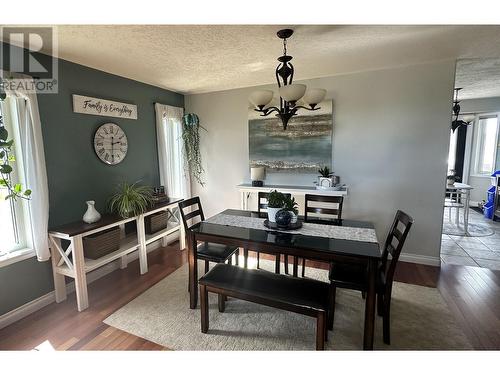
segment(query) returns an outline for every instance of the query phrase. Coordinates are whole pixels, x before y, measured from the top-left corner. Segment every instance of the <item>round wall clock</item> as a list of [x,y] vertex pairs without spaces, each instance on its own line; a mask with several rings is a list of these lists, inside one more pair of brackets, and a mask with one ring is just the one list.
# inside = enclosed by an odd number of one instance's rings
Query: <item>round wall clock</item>
[[105,123],[98,128],[94,137],[94,149],[100,160],[107,164],[112,165],[120,163],[125,157],[127,153],[128,145],[127,138],[124,132],[117,124],[111,123]]

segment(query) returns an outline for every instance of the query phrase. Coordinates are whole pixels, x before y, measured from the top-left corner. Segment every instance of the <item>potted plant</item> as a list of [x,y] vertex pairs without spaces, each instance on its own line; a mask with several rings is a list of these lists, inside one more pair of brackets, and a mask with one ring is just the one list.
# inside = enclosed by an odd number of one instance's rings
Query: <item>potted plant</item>
[[[13,154],[14,139],[9,139],[9,134],[3,123],[3,118],[0,114],[0,200],[14,199],[14,201],[18,198],[30,200],[32,190],[23,187],[22,184],[12,182],[11,174],[14,170],[11,163],[15,162],[15,158]],[[0,94],[0,101],[4,100],[6,96],[2,91]]]
[[149,186],[138,186],[136,181],[134,184],[122,183],[118,185],[117,192],[109,199],[109,207],[111,212],[115,212],[122,217],[126,218],[139,215],[145,211],[152,205],[152,188]]
[[285,209],[289,211],[292,216],[291,223],[293,224],[297,222],[298,214],[298,205],[294,197],[285,197]]
[[325,188],[329,188],[334,186],[333,177],[332,178],[333,172],[330,171],[329,167],[326,166],[318,170],[319,175],[321,176],[318,176],[318,186],[321,187]]
[[199,129],[207,130],[199,124],[199,119],[197,115],[192,113],[188,113],[183,116],[182,125],[182,138],[184,142],[183,150],[186,160],[186,165],[193,178],[203,187],[205,183],[202,177],[204,170],[202,166],[202,160],[200,146],[200,140]]
[[268,219],[269,221],[274,223],[275,219],[276,213],[285,207],[285,197],[283,193],[276,191],[278,190],[274,190],[269,193],[267,200],[268,200],[268,205],[267,209],[268,215]]

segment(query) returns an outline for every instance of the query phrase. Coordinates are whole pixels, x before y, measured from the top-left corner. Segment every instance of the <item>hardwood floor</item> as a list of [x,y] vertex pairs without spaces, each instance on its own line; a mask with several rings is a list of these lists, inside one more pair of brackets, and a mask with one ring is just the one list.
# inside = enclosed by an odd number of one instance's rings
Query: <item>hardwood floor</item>
[[[161,346],[109,326],[102,322],[105,318],[175,270],[186,262],[186,252],[179,250],[177,242],[167,247],[159,249],[148,255],[149,273],[140,276],[138,261],[131,262],[125,270],[117,270],[89,285],[89,294],[90,308],[81,313],[77,313],[74,293],[67,296],[68,300],[59,304],[52,304],[9,326],[0,331],[0,350],[31,350],[43,343],[41,350],[52,347],[57,350],[169,350]],[[396,271],[395,280],[430,287],[437,287],[461,327],[475,349],[500,349],[500,271],[494,271],[483,268],[445,265],[440,268],[400,262]],[[308,266],[326,267],[323,263],[308,262]],[[261,254],[262,258],[275,258]]]

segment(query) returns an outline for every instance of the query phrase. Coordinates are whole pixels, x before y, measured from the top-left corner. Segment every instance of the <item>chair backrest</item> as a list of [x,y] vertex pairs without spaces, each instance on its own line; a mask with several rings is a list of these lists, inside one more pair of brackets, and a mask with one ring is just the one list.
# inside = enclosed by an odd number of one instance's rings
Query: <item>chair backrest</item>
[[[386,286],[391,287],[397,262],[411,227],[414,221],[412,217],[400,210],[398,210],[395,216],[395,218],[388,235],[385,243],[382,255],[381,270],[385,276]],[[389,255],[391,255],[391,259],[389,259]]]
[[[258,195],[258,200],[257,205],[258,209],[258,213],[265,212],[267,211],[268,205],[268,201],[267,201],[269,194],[268,192],[260,192],[259,190]],[[291,196],[291,194],[289,193],[285,193],[284,196],[288,198],[292,197]]]
[[[201,204],[199,197],[194,197],[189,199],[182,201],[178,204],[182,219],[185,230],[188,230],[201,221],[204,221],[205,219]],[[188,220],[192,219],[192,225],[188,227]],[[186,214],[185,210],[189,211]],[[192,207],[196,205],[196,208]]]
[[[343,196],[329,196],[306,194],[305,197],[304,222],[312,222],[310,221],[325,223],[332,223],[332,219],[340,220],[342,218]],[[320,204],[312,204],[312,202],[326,203],[322,208]]]

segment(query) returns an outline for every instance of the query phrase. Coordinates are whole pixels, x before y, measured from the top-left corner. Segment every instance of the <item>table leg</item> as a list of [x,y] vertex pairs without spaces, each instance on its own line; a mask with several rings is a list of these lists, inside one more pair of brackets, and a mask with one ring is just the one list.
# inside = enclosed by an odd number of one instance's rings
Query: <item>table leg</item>
[[468,219],[469,215],[470,197],[470,190],[467,190],[464,205],[464,226],[465,236],[470,236],[469,232],[468,231]]
[[79,235],[72,238],[71,245],[73,248],[73,261],[75,273],[75,285],[76,295],[77,301],[78,311],[82,311],[88,308],[89,304],[88,301],[87,280],[86,282],[85,264],[83,250],[83,246],[82,237]]
[[138,246],[138,250],[140,266],[140,274],[144,274],[148,272],[147,256],[146,237],[145,230],[144,216],[140,214],[137,218],[137,228]]
[[[64,301],[67,297],[65,279],[64,275],[57,273],[57,265],[61,258],[59,251],[51,246],[51,256],[53,276],[54,281],[55,297],[57,303]],[[58,244],[61,249],[61,239],[54,237],[51,239]]]
[[187,237],[188,256],[189,272],[189,282],[190,304],[190,308],[193,309],[197,308],[198,286],[197,258],[196,249],[196,238],[194,232],[188,230]]
[[365,304],[365,311],[364,334],[364,339],[363,350],[373,350],[374,331],[375,313],[375,309],[376,289],[375,285],[376,281],[376,272],[377,260],[369,260],[368,269],[368,287],[366,299]]

